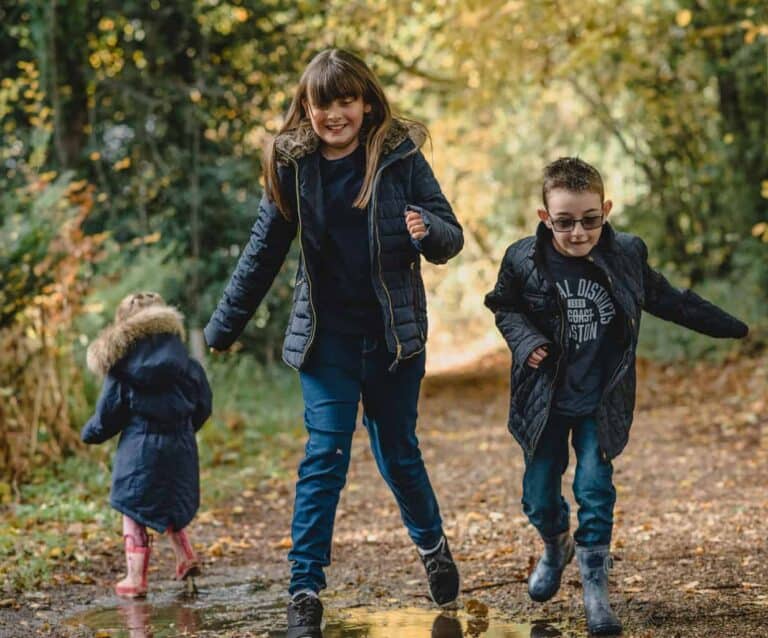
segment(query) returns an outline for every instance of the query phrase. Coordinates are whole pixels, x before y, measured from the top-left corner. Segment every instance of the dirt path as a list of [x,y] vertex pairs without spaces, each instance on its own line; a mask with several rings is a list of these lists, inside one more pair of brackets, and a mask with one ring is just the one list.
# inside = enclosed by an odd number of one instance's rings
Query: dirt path
[[[767,358],[685,370],[641,365],[638,407],[630,445],[614,464],[618,494],[612,596],[628,637],[693,637],[768,636],[768,547],[765,522],[768,514],[768,419],[766,415]],[[500,355],[479,368],[431,377],[424,384],[420,418],[420,440],[430,475],[439,497],[448,534],[462,574],[464,598],[487,605],[496,614],[521,623],[542,620],[562,623],[562,633],[530,633],[534,635],[585,635],[577,568],[569,565],[560,594],[544,606],[528,601],[525,578],[541,547],[520,509],[522,454],[505,428],[507,402],[506,355]],[[409,608],[432,609],[425,596],[423,571],[401,523],[393,498],[377,473],[363,428],[355,436],[352,467],[339,509],[326,605],[330,612],[362,606],[383,610]],[[205,547],[206,575],[200,586],[212,592],[247,585],[237,596],[261,602],[260,612],[241,613],[240,629],[207,633],[204,603],[194,612],[204,620],[172,635],[279,636],[268,627],[281,624],[288,570],[285,558],[292,500],[292,478],[251,486],[234,502],[202,514],[196,526],[196,539]],[[61,619],[83,609],[84,602],[107,595],[119,567],[117,543],[93,568],[95,584],[54,587],[0,611],[0,636],[85,636],[99,633],[62,627]],[[172,568],[167,548],[152,576],[158,582],[158,597],[170,597],[175,586],[162,578]],[[484,633],[483,625],[469,623],[463,636],[523,636],[519,633]],[[378,633],[330,633],[334,636],[399,636],[397,631]],[[565,493],[571,497],[572,464],[565,477]],[[426,631],[401,637],[430,636]]]

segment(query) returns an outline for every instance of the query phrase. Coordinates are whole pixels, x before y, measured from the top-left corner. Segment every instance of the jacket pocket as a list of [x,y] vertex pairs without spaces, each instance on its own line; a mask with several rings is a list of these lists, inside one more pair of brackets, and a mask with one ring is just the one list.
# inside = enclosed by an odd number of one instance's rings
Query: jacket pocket
[[285,332],[286,336],[291,332],[301,294],[301,288],[306,284],[306,278],[304,274],[300,274],[297,278],[294,288],[292,300],[292,304]]
[[426,301],[424,289],[419,270],[417,268],[417,262],[413,261],[410,265],[410,276],[413,299],[414,315],[420,335],[423,342],[425,340],[424,327],[426,320]]

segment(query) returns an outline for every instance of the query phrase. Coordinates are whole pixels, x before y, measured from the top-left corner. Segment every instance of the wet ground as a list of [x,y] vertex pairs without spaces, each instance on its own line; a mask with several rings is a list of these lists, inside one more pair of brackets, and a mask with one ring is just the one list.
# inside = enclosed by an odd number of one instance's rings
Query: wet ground
[[[768,547],[765,522],[768,518],[768,359],[764,358],[686,369],[640,364],[637,408],[630,446],[613,464],[618,497],[615,515],[611,599],[629,638],[768,638]],[[546,604],[533,603],[526,594],[526,575],[540,553],[540,542],[520,510],[523,457],[506,429],[508,364],[506,354],[500,363],[426,380],[420,405],[419,437],[427,467],[441,505],[445,530],[462,575],[462,609],[453,616],[440,614],[426,596],[424,570],[403,527],[392,496],[378,473],[362,427],[355,437],[349,478],[339,506],[334,537],[333,562],[327,573],[325,638],[501,638],[586,637],[578,569],[572,564],[566,569],[560,592]],[[293,474],[301,452],[300,441],[286,459],[288,478],[262,479],[242,471],[242,493],[228,502],[205,503],[190,532],[205,565],[197,597],[185,599],[182,587],[167,578],[173,573],[172,555],[165,539],[158,539],[150,570],[150,593],[145,603],[128,604],[110,594],[123,569],[119,535],[94,553],[86,574],[58,574],[45,588],[0,601],[0,638],[86,638],[190,636],[226,638],[283,638]],[[571,499],[572,465],[564,477],[564,494]]]
[[[125,601],[112,597],[94,601],[78,613],[63,620],[61,628],[69,636],[93,636],[115,638],[169,638],[177,636],[255,636],[267,638],[285,638],[285,598],[280,587],[264,590],[260,584],[251,582],[209,581],[194,594],[183,593],[177,589],[157,592],[147,600]],[[539,638],[574,635],[558,623],[552,624],[544,620],[534,623],[512,622],[497,611],[488,609],[482,602],[471,599],[459,610],[446,612],[420,607],[386,609],[363,606],[356,607],[353,602],[330,596],[325,599],[326,608],[323,638]]]

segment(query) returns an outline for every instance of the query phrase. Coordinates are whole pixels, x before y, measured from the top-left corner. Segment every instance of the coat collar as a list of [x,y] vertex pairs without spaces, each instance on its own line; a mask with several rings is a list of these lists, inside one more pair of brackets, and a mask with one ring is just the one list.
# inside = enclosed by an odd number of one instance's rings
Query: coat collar
[[183,315],[173,307],[156,305],[143,309],[124,321],[107,326],[89,346],[87,352],[87,366],[93,373],[104,376],[118,361],[124,357],[135,343],[144,338],[156,334],[174,334],[184,339]]
[[[302,121],[298,127],[280,134],[275,141],[276,154],[279,163],[286,164],[292,160],[297,161],[313,153],[319,148],[320,140],[308,121]],[[424,128],[420,125],[397,119],[393,119],[384,141],[382,152],[382,157],[392,154],[405,140],[410,140],[416,148],[420,148],[426,142],[426,134]],[[366,135],[366,131],[361,131],[361,144]]]

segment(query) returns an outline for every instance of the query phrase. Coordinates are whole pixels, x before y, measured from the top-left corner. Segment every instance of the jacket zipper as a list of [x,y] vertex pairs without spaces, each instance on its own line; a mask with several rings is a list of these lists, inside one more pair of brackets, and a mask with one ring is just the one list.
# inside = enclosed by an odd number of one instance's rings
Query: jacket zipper
[[[606,386],[600,398],[595,416],[598,426],[598,434],[601,427],[599,416],[599,412],[606,397],[613,389],[617,385],[620,378],[620,373],[626,371],[627,363],[627,353],[624,352],[620,361],[611,374],[609,383]],[[596,264],[593,257],[590,255],[586,257],[589,262],[595,264],[599,269],[605,273],[611,295],[618,305],[613,285],[613,278],[605,269]],[[626,311],[622,308],[622,314],[626,317],[630,327],[629,335],[630,341],[630,349],[634,340],[633,332],[634,328],[634,321],[631,317],[627,317]],[[601,455],[604,461],[609,461],[606,451],[601,448]]]
[[314,340],[317,326],[317,314],[313,302],[311,279],[309,275],[309,270],[304,252],[302,235],[303,227],[301,215],[299,175],[299,169],[298,164],[293,158],[289,158],[294,167],[295,175],[295,180],[297,211],[298,228],[300,252],[303,265],[304,273],[308,287],[308,297],[313,318],[310,336],[302,353],[301,361],[298,366],[290,366],[298,370],[303,363],[310,348]]

